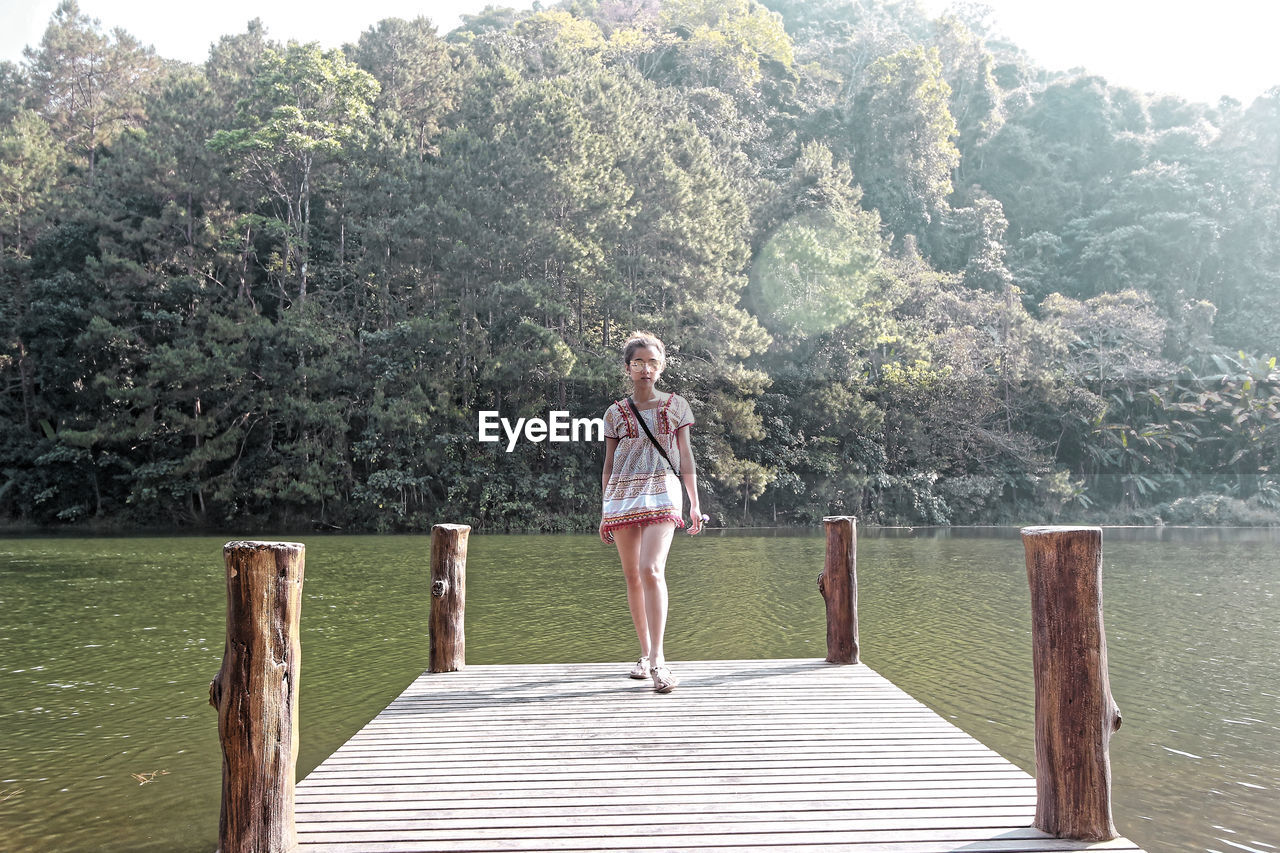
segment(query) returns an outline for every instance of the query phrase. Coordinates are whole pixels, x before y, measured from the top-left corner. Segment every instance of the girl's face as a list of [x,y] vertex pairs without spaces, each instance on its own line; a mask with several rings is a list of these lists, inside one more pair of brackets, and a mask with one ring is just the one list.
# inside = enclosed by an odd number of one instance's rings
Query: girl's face
[[639,347],[634,352],[630,361],[626,366],[627,374],[637,388],[653,388],[664,367],[663,357],[654,349],[647,347]]

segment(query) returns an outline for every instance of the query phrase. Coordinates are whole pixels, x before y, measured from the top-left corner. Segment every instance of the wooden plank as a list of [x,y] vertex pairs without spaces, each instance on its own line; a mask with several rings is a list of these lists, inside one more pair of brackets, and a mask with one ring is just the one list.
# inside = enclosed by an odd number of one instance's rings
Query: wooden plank
[[[753,824],[782,820],[829,823],[843,822],[868,828],[885,828],[919,826],[942,826],[1015,825],[1026,818],[1025,809],[992,806],[951,808],[935,807],[895,810],[892,814],[844,809],[750,810],[701,812],[685,809],[677,817],[683,823],[730,823]],[[623,809],[565,812],[550,815],[544,812],[486,809],[484,827],[507,827],[512,828],[574,826],[608,827],[618,825],[633,825],[638,821],[653,817],[674,818],[672,814],[660,808],[635,805]],[[425,813],[413,810],[379,812],[379,825],[424,829],[475,826],[476,810],[436,810]],[[335,826],[349,829],[369,826],[367,814],[359,812],[326,812],[313,819],[313,829],[328,829]]]
[[[624,756],[630,767],[638,769],[656,766],[679,770],[695,767],[709,770],[758,769],[766,771],[799,764],[814,768],[840,768],[848,772],[872,776],[913,774],[937,772],[940,764],[929,754],[908,760],[895,756],[870,756],[859,760],[817,752],[792,752],[776,750],[766,754],[752,755],[749,763],[742,758],[741,753],[725,752],[657,756],[647,755]],[[543,754],[533,758],[520,757],[508,758],[499,753],[491,753],[488,760],[461,760],[413,758],[387,753],[366,761],[345,760],[340,764],[327,764],[311,773],[314,780],[353,772],[419,771],[425,774],[496,770],[503,773],[532,772],[558,769],[566,772],[603,766],[615,767],[621,756],[554,756]],[[962,762],[948,763],[946,772],[1022,772],[987,756],[970,756]]]
[[[740,777],[713,777],[702,780],[685,779],[666,781],[657,777],[638,780],[613,778],[608,785],[572,786],[588,788],[584,795],[597,799],[640,795],[650,790],[667,795],[690,796],[721,791],[726,797],[742,793],[767,793],[788,794],[801,792],[820,797],[836,793],[857,794],[868,799],[904,791],[930,797],[973,796],[1022,791],[1026,779],[1008,779],[918,782],[914,780],[875,780],[868,782],[847,782],[836,776],[827,776],[769,779]],[[536,797],[563,792],[567,785],[557,780],[541,780],[530,778],[454,784],[448,777],[437,777],[448,781],[453,796],[509,796],[514,785],[524,797]],[[421,794],[422,780],[404,782],[373,782],[357,785],[339,783],[315,788],[316,797],[331,799],[375,797],[386,803],[403,798],[418,799]]]
[[[781,820],[771,817],[749,822],[691,821],[679,816],[658,815],[663,831],[671,835],[706,835],[785,834],[793,838],[805,833],[844,833],[848,837],[863,836],[860,840],[896,840],[908,837],[990,838],[992,828],[1002,828],[1008,836],[1040,838],[1031,827],[1007,828],[1010,823],[986,818],[955,817],[931,820],[897,821],[890,819],[869,819],[859,820],[843,818],[796,820]],[[445,827],[425,822],[407,821],[384,821],[375,829],[363,821],[325,824],[323,830],[312,829],[315,836],[331,840],[357,840],[358,836],[370,840],[421,838],[429,840],[502,839],[509,837],[514,826],[499,824]],[[526,824],[518,827],[523,838],[591,838],[599,836],[603,827],[613,836],[632,836],[656,820],[638,821],[633,819],[629,822],[614,821],[604,824]]]
[[919,797],[842,799],[837,797],[817,801],[810,795],[788,799],[765,795],[741,795],[728,802],[723,796],[674,798],[653,795],[609,801],[587,798],[551,800],[497,800],[465,799],[453,802],[433,792],[420,800],[389,803],[376,800],[325,802],[309,800],[297,806],[296,814],[323,815],[338,810],[361,814],[416,812],[434,815],[453,814],[469,814],[482,820],[485,815],[516,814],[573,814],[605,816],[633,808],[670,815],[675,807],[683,814],[696,813],[783,812],[812,810],[839,806],[841,810],[887,812],[912,811],[923,808],[944,808],[965,809],[988,808],[1017,811],[1026,815],[1025,825],[1029,825],[1034,812],[1034,796],[1004,797],[959,797],[922,801]]
[[[774,743],[804,745],[814,747],[825,745],[828,751],[843,748],[847,751],[857,751],[866,756],[896,756],[909,757],[915,754],[979,757],[986,754],[985,748],[959,741],[931,741],[923,739],[893,743],[868,745],[858,741],[836,739],[822,740],[816,736],[806,741],[793,741],[780,732],[767,732]],[[635,735],[623,738],[605,737],[594,738],[579,736],[547,742],[546,747],[549,752],[564,747],[645,751],[650,748],[660,749],[668,753],[679,751],[697,732],[669,728],[661,734],[668,742],[656,746],[644,735]],[[525,750],[532,740],[545,739],[549,741],[554,737],[547,732],[535,730],[522,731],[520,735],[473,742],[478,746],[497,747],[508,754]],[[752,737],[707,735],[702,734],[700,744],[731,750],[750,751],[759,740]],[[415,746],[425,752],[434,750],[436,743],[430,736],[417,739],[391,740],[379,744],[384,752],[387,747],[398,747],[402,753]],[[450,748],[439,753],[443,755],[458,753],[463,749],[461,744],[452,741]],[[348,752],[352,756],[374,751],[353,749]]]
[[[807,769],[886,774],[946,771],[1023,773],[1011,765],[981,754],[958,755],[946,749],[909,755],[902,753],[869,753],[856,757],[811,751],[804,752],[781,749],[758,755],[731,750],[671,752],[655,755],[618,751],[607,754],[584,755],[579,751],[569,758],[557,750],[531,756],[515,755],[492,752],[468,759],[450,760],[452,756],[417,757],[387,752],[357,761],[348,756],[340,763],[326,764],[311,772],[312,779],[370,771],[416,773],[447,772],[455,774],[490,771],[553,774],[592,772],[604,767],[614,772],[620,768],[633,775],[662,771],[751,771],[799,766]],[[940,769],[938,760],[940,755],[953,759]]]
[[[404,750],[375,750],[344,753],[340,763],[325,766],[365,766],[387,761],[423,762],[428,767],[433,765],[460,766],[466,763],[490,765],[495,761],[527,762],[532,761],[561,764],[576,761],[622,757],[638,762],[647,761],[672,764],[742,758],[744,754],[750,756],[752,763],[782,760],[807,762],[811,760],[843,761],[847,756],[818,741],[810,743],[760,745],[747,751],[734,744],[707,749],[673,747],[661,750],[624,745],[605,754],[588,746],[543,746],[534,754],[522,754],[509,749],[476,749],[472,751],[435,750],[430,756],[416,756]],[[856,764],[870,767],[899,765],[908,766],[923,764],[934,767],[938,761],[930,754],[911,756],[889,753],[864,755],[855,759]],[[999,755],[974,753],[964,758],[963,765],[999,764],[1009,766]]]
[[497,839],[429,839],[423,838],[339,837],[331,839],[299,836],[304,848],[332,853],[348,850],[352,853],[406,851],[421,853],[468,851],[475,853],[516,850],[636,851],[641,850],[768,850],[773,852],[796,850],[838,850],[859,853],[886,853],[891,850],[909,853],[972,851],[1031,853],[1038,851],[1118,850],[1141,852],[1132,842],[1122,839],[1110,844],[1082,845],[1078,842],[1053,838],[1023,838],[987,829],[930,834],[924,833],[889,836],[861,835],[838,832],[732,835],[671,835],[664,832],[660,822],[654,825],[653,836],[603,836],[595,838]]
[[[962,843],[992,840],[992,826],[934,828],[930,827],[851,828],[835,824],[794,824],[783,822],[737,826],[686,824],[660,818],[648,826],[632,825],[603,834],[592,827],[561,827],[546,829],[523,829],[520,834],[520,843],[537,843],[544,849],[664,849],[668,846],[712,842],[717,846],[774,843],[787,846],[809,843],[823,843],[842,846],[875,845],[913,841]],[[467,829],[439,830],[417,833],[403,829],[386,829],[308,833],[308,839],[328,843],[366,844],[409,841],[442,850],[468,842],[484,842],[501,845],[509,841],[512,835],[508,829],[472,827]],[[1034,843],[1050,840],[1042,833],[1030,827],[1014,828],[997,827],[1001,840],[1019,840]]]
[[[1029,828],[1035,807],[1034,780],[863,665],[833,666],[820,661],[728,661],[678,664],[681,687],[670,696],[656,696],[644,683],[627,679],[625,664],[593,664],[472,667],[457,673],[425,675],[297,786],[298,833],[304,849],[316,853],[535,850],[800,850],[827,847],[878,853],[948,851],[1138,850],[1123,838],[1111,846],[1064,842]],[[828,720],[840,719],[845,727],[832,732]]]
[[[419,778],[432,775],[447,775],[454,784],[485,781],[495,778],[512,778],[549,784],[593,781],[613,778],[621,772],[631,781],[654,781],[664,783],[671,780],[721,778],[753,774],[757,768],[748,766],[696,766],[688,768],[655,768],[641,773],[630,767],[619,770],[617,764],[601,763],[585,769],[560,771],[516,766],[485,768],[468,773],[443,767],[424,773],[418,768],[397,768],[390,770],[376,768],[344,769],[340,772],[319,771],[311,775],[312,784],[374,782],[398,778]],[[844,781],[871,782],[892,782],[899,779],[903,784],[920,785],[929,781],[966,781],[1007,779],[1016,784],[1023,782],[1018,771],[998,767],[971,771],[921,769],[908,773],[863,772],[859,767],[845,768],[824,768],[780,766],[768,775],[770,779],[805,780],[817,781],[832,776]]]
[[[477,750],[456,755],[417,755],[399,750],[387,750],[337,756],[312,772],[321,773],[328,769],[352,769],[367,766],[374,760],[378,766],[404,766],[455,768],[471,766],[492,767],[495,755],[503,760],[503,767],[546,767],[584,766],[605,761],[612,763],[620,753],[602,755],[599,751],[586,749],[558,749],[554,753],[518,754],[503,750]],[[771,762],[794,763],[796,756],[804,755],[803,766],[830,766],[914,764],[920,761],[900,762],[893,756],[860,756],[850,757],[832,753],[829,747],[817,742],[813,746],[793,748],[791,744],[772,744],[755,748],[748,755],[737,749],[672,749],[661,752],[650,750],[631,750],[626,753],[627,760],[637,766],[656,764],[671,766],[692,763],[708,766],[717,762],[753,766]],[[977,767],[988,765],[1010,767],[1009,763],[996,754],[975,754],[965,761],[965,765]],[[927,761],[928,766],[935,767],[937,762]]]
[[676,834],[665,831],[661,821],[632,835],[604,835],[582,838],[551,837],[528,839],[517,837],[427,839],[380,837],[376,834],[355,838],[339,836],[330,839],[299,833],[303,846],[328,853],[444,853],[448,851],[569,850],[657,850],[666,851],[718,849],[774,851],[819,848],[881,853],[955,853],[958,849],[971,853],[1037,853],[1043,851],[1108,850],[1138,851],[1136,846],[1124,839],[1094,845],[1031,834],[1034,830],[996,830],[994,837],[991,829],[868,833],[834,831],[830,832],[699,834]]

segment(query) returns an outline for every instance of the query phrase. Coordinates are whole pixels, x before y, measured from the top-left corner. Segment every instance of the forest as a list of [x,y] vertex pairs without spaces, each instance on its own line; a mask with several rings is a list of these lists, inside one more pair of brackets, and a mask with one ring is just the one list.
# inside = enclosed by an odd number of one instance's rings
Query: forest
[[1025,523],[1280,524],[1280,85],[1253,102],[1204,104],[1114,86],[1085,70],[1052,74],[995,32],[979,6],[932,18],[911,0],[570,0],[524,12],[491,8],[443,34],[427,18],[382,20],[339,50],[277,39],[257,21],[213,41],[202,66],[172,61],[64,0],[22,62],[0,64],[0,519],[8,529],[419,531],[444,520],[488,530],[593,531],[600,515],[600,442],[479,442],[478,412],[545,418],[552,409],[595,418],[626,392],[619,346],[631,330],[648,329],[668,342],[665,387],[691,400],[703,506],[717,525],[814,525],[826,514],[851,514],[868,523],[923,525]]

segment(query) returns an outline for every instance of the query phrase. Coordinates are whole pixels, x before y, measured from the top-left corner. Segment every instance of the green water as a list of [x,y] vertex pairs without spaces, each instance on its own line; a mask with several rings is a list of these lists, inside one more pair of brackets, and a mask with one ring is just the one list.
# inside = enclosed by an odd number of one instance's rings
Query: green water
[[[211,851],[216,847],[220,772],[215,713],[207,703],[208,683],[220,665],[224,629],[223,538],[0,540],[0,845],[4,851]],[[1112,745],[1115,813],[1119,829],[1151,851],[1280,850],[1280,688],[1275,675],[1280,653],[1280,533],[1263,531],[1109,531],[1105,532],[1105,604],[1112,686],[1125,720]],[[1015,530],[860,533],[860,629],[864,661],[1025,769],[1033,764],[1029,605],[1021,546]],[[426,666],[427,537],[317,537],[307,537],[302,648],[300,775],[311,769],[399,693]],[[589,536],[478,536],[472,536],[468,569],[467,658],[471,664],[562,661],[632,661],[636,653],[615,553]],[[677,537],[669,565],[672,605],[667,644],[670,659],[824,656],[823,606],[815,586],[825,543],[817,533]]]

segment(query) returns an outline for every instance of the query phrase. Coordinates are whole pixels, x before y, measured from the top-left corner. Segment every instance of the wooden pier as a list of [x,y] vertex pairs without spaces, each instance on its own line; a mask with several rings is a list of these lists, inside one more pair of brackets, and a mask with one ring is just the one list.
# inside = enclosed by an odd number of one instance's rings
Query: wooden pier
[[218,827],[223,853],[495,851],[612,850],[848,850],[862,853],[1139,850],[1117,834],[1112,818],[1109,743],[1122,718],[1110,692],[1101,599],[1101,528],[1045,527],[1022,529],[1033,616],[1037,779],[1029,776],[860,663],[857,612],[856,529],[852,517],[827,517],[827,556],[817,585],[827,605],[827,660],[723,661],[675,664],[682,683],[675,694],[661,695],[626,677],[630,663],[465,667],[465,567],[469,526],[442,524],[433,528],[431,562],[431,669],[296,787],[298,616],[303,567],[302,544],[236,541],[225,546],[228,597],[227,650],[210,690],[223,748],[223,798]]
[[697,850],[765,851],[819,849],[886,852],[1140,850],[1125,838],[1093,844],[1054,837],[1032,828],[1037,796],[1035,780],[862,664],[837,665],[815,660],[672,662],[682,683],[672,695],[655,695],[650,683],[626,678],[631,663],[468,667],[460,672],[425,674],[296,787],[296,820],[301,849],[314,852],[424,853],[428,851]]

